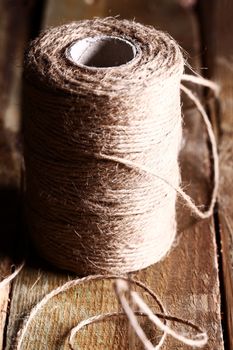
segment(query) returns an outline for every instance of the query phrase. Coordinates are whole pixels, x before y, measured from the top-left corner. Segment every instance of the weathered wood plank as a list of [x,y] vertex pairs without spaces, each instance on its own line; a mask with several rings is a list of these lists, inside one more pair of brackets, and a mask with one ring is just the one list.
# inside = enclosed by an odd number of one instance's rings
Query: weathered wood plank
[[[219,292],[218,271],[214,225],[212,219],[187,225],[183,233],[178,235],[177,244],[165,260],[145,270],[134,274],[136,278],[142,280],[154,289],[163,301],[167,309],[173,314],[194,321],[207,330],[210,339],[205,349],[218,350],[223,349],[219,304]],[[114,1],[101,0],[97,1],[65,0],[59,1],[49,0],[44,25],[45,26],[55,25],[74,20],[96,16],[114,15],[119,14],[125,18],[133,18],[144,23],[152,24],[171,33],[190,54],[192,64],[198,68],[199,43],[197,23],[193,13],[184,11],[176,4],[170,1],[159,0],[155,2],[151,0],[144,1],[136,0]],[[93,315],[118,309],[117,302],[109,281],[99,281],[75,288],[53,299],[38,315],[31,325],[23,345],[23,349],[68,349],[67,340],[69,329],[79,321]],[[185,148],[182,153],[182,159],[183,177],[186,185],[191,183],[189,191],[199,203],[206,202],[209,192],[210,163],[206,137],[197,112],[190,110],[185,117],[186,128],[184,135]],[[21,320],[30,310],[33,305],[43,297],[47,292],[71,277],[45,267],[40,272],[40,276],[38,280],[38,269],[32,266],[25,268],[14,285],[10,314],[7,342],[7,348],[9,350]],[[86,327],[77,337],[77,343],[81,349],[128,349],[127,325],[123,321],[118,319],[114,322],[104,322],[100,324]],[[172,339],[167,339],[165,349],[188,349],[188,347],[179,344]],[[157,334],[144,319],[142,323],[155,342]],[[143,292],[144,297],[154,309],[152,302]],[[136,338],[134,348],[141,349]],[[182,211],[183,217],[189,213]]]
[[[19,139],[20,110],[19,106],[20,94],[20,81],[22,62],[22,57],[26,41],[28,40],[31,15],[36,1],[26,1],[20,0],[12,1],[2,0],[0,3],[0,39],[0,109],[0,212],[1,210],[0,223],[1,238],[0,245],[0,281],[11,272],[11,267],[15,260],[15,251],[18,246],[18,242],[17,237],[19,233],[19,195],[20,173],[20,162]],[[7,317],[7,310],[9,302],[10,285],[0,289],[0,350],[4,342],[4,330]]]
[[[2,350],[4,339],[4,332],[6,319],[7,313],[8,299],[10,287],[9,285],[0,289],[0,347]],[[1,278],[5,276],[8,272],[9,273],[10,268],[10,264],[8,260],[5,258],[6,259],[1,259],[0,269],[1,273]]]
[[233,349],[233,200],[233,188],[232,184],[233,172],[233,74],[233,47],[232,43],[233,25],[232,19],[233,9],[233,2],[230,0],[217,0],[213,2],[209,1],[202,3],[202,18],[203,31],[206,46],[208,48],[205,53],[205,58],[210,68],[207,72],[208,76],[218,82],[221,88],[219,100],[220,106],[213,108],[217,106],[211,106],[211,116],[216,125],[216,131],[219,136],[220,170],[221,175],[220,180],[220,188],[218,202],[219,227],[221,240],[222,256],[222,266],[224,277],[224,287],[226,302],[225,309],[228,327],[228,339],[230,349]]

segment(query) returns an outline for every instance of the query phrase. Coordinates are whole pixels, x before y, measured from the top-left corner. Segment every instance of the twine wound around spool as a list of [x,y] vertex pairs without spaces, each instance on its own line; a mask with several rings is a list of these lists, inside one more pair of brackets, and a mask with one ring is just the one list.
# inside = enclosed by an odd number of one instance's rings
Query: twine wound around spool
[[119,21],[111,19],[85,21],[59,27],[42,34],[29,48],[25,64],[25,89],[24,148],[26,171],[26,204],[29,231],[41,255],[58,267],[81,274],[102,273],[123,273],[144,268],[162,259],[171,248],[176,234],[176,193],[168,184],[175,188],[179,188],[180,176],[178,157],[182,133],[182,123],[180,101],[180,82],[183,71],[183,58],[179,46],[167,35],[152,28],[128,21]]
[[[218,176],[217,152],[213,133],[204,110],[186,88],[179,85],[182,79],[188,80],[187,75],[183,76],[184,60],[178,44],[165,33],[129,21],[109,18],[76,22],[46,31],[31,44],[26,56],[25,68],[24,149],[26,169],[26,205],[29,231],[41,255],[56,266],[84,275],[95,273],[124,273],[144,268],[164,258],[172,246],[176,233],[176,197],[178,193],[197,217],[205,218],[211,215],[217,194]],[[202,212],[180,186],[180,172],[178,158],[182,135],[182,122],[180,100],[180,87],[195,102],[203,117],[212,143],[215,162],[214,190],[209,209]],[[194,83],[203,83],[203,78],[189,78]]]

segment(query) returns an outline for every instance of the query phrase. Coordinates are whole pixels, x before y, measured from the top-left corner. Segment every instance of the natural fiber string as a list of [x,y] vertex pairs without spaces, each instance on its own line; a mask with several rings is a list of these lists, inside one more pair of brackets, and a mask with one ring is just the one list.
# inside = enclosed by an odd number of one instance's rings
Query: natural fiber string
[[[157,303],[163,312],[163,314],[153,314],[150,308],[147,306],[136,292],[132,292],[133,298],[137,305],[141,307],[143,312],[136,312],[131,309],[123,295],[123,293],[128,288],[128,284],[123,284],[118,281],[124,280],[128,280],[118,276],[111,276],[101,275],[99,276],[90,276],[80,279],[70,281],[46,295],[32,310],[29,317],[26,319],[24,327],[20,330],[17,345],[17,350],[21,350],[21,346],[25,335],[30,324],[36,315],[44,306],[48,301],[58,294],[66,291],[74,286],[91,280],[102,279],[117,279],[116,284],[116,293],[123,308],[124,312],[116,312],[98,315],[94,316],[82,321],[70,331],[69,342],[70,349],[74,350],[74,339],[76,335],[83,327],[93,323],[103,321],[112,317],[127,316],[131,325],[147,350],[159,350],[165,341],[167,333],[171,335],[175,338],[188,345],[200,347],[206,344],[208,338],[206,333],[202,331],[192,323],[166,314],[163,305],[156,295],[147,287],[143,283],[134,280],[130,280],[131,283],[134,283],[141,287],[150,294]],[[212,148],[213,153],[215,177],[214,175],[215,183],[210,206],[206,213],[201,213],[209,216],[213,210],[213,204],[216,200],[218,180],[218,158],[215,139],[212,128],[205,111],[199,101],[190,90],[189,90],[183,86],[181,88],[195,104],[200,112],[206,125]],[[161,329],[164,333],[156,347],[151,344],[135,317],[135,315],[146,316],[155,323],[156,326]],[[159,320],[159,317],[165,320],[167,319],[185,323],[197,330],[199,333],[196,337],[196,339],[187,338],[174,331]],[[205,79],[186,75],[184,80],[196,83],[200,85],[206,86],[212,89],[217,93],[218,89],[217,85]],[[0,283],[0,288],[2,288],[15,278],[24,266],[24,261],[14,272]]]
[[[197,216],[203,219],[210,217],[213,213],[213,212],[217,197],[219,184],[219,158],[218,154],[216,141],[212,126],[210,122],[207,114],[205,110],[197,97],[187,88],[181,84],[181,89],[195,104],[198,110],[201,114],[203,118],[204,123],[205,123],[211,146],[213,159],[213,169],[214,181],[213,179],[214,184],[209,207],[205,212],[201,212],[195,205],[191,205],[190,207]],[[199,84],[202,85],[207,86],[209,85],[204,85],[204,84],[203,80],[202,83],[200,80]],[[211,81],[206,80],[206,84],[207,83]],[[195,81],[190,79],[190,82]],[[212,88],[210,84],[209,86],[210,88]],[[216,92],[216,87],[214,89]]]
[[[74,350],[74,339],[78,331],[79,331],[85,326],[111,318],[127,316],[133,328],[147,350],[159,350],[163,344],[168,334],[186,344],[193,346],[199,347],[205,344],[208,340],[206,333],[200,330],[200,328],[190,322],[167,314],[162,303],[153,291],[142,283],[142,282],[122,276],[106,275],[95,275],[69,281],[49,293],[32,309],[28,318],[24,322],[22,329],[18,332],[18,336],[16,342],[16,350],[21,350],[25,335],[32,321],[41,309],[54,297],[78,285],[92,281],[103,280],[116,280],[116,293],[123,308],[124,312],[115,312],[94,316],[82,321],[76,326],[71,329],[69,337],[69,345],[70,349]],[[135,291],[130,291],[134,302],[143,310],[139,311],[134,311],[132,310],[124,297],[123,293],[127,290],[129,290],[128,283],[134,284],[138,286],[148,293],[158,305],[162,313],[154,314],[142,300]],[[146,337],[140,326],[136,320],[135,315],[146,316],[164,333],[156,347],[153,347]],[[182,323],[196,330],[199,334],[196,335],[196,339],[190,339],[181,335],[170,328],[167,324],[166,320],[174,321]],[[122,285],[122,281],[128,282]],[[160,318],[164,320],[164,322],[160,322]]]
[[[94,154],[95,158],[114,161],[125,165],[129,167],[146,173],[154,176],[160,180],[164,182],[174,190],[176,191],[179,196],[183,199],[187,206],[191,211],[191,213],[196,215],[198,218],[205,219],[212,215],[217,196],[219,183],[219,160],[216,141],[212,126],[210,122],[207,114],[205,110],[197,97],[193,94],[191,90],[181,84],[181,89],[195,104],[197,109],[200,113],[203,119],[209,138],[211,146],[214,166],[213,169],[214,179],[214,183],[209,206],[207,210],[201,211],[198,207],[193,201],[191,197],[180,187],[175,187],[168,181],[164,178],[153,172],[148,168],[136,163],[128,160],[117,157],[108,156],[101,154]],[[200,85],[208,87],[214,91],[217,94],[219,90],[218,85],[213,82],[203,78],[189,75],[183,75],[182,80],[189,82],[195,83]]]
[[[193,93],[188,89],[181,84],[181,90],[183,90],[186,94],[195,104],[197,108],[201,114],[205,123],[210,140],[212,151],[214,163],[214,187],[212,193],[210,204],[208,210],[205,212],[201,212],[191,201],[191,209],[195,212],[197,216],[202,218],[206,218],[212,215],[215,202],[217,197],[219,180],[219,169],[217,147],[215,138],[211,124],[205,111],[202,105],[197,97],[195,97]],[[184,81],[192,82],[200,85],[208,87],[214,91],[217,96],[219,89],[218,85],[213,82],[208,80],[201,77],[197,77],[183,74],[182,79]],[[0,282],[0,289],[4,287],[8,284],[17,276],[24,266],[26,262],[22,262],[15,270],[15,271],[8,276],[3,278]],[[179,189],[175,189],[180,195],[186,201],[186,193]],[[187,201],[188,205],[190,204],[189,200],[189,196]]]
[[[178,193],[197,217],[205,218],[212,214],[218,183],[217,164],[215,168],[214,190],[209,209],[202,212],[180,186],[180,175],[178,156],[182,135],[182,123],[180,101],[180,79],[216,88],[214,84],[199,77],[189,78],[183,74],[184,62],[179,46],[167,35],[150,27],[143,26],[138,23],[107,18],[78,22],[52,29],[41,35],[29,48],[25,63],[24,134],[26,173],[26,204],[29,230],[41,255],[58,267],[83,274],[111,272],[120,274],[144,268],[162,259],[170,250],[176,234],[176,197]],[[112,56],[110,51],[92,56],[98,45],[112,48],[119,46]],[[212,141],[214,142],[202,108],[202,114]],[[217,155],[213,146],[215,164]],[[82,53],[76,51],[84,46]]]
[[182,81],[191,82],[195,84],[207,87],[214,91],[215,95],[218,96],[219,94],[220,89],[219,85],[212,81],[204,78],[203,77],[198,75],[198,76],[187,74],[183,74],[182,77]]
[[[187,194],[180,188],[169,181],[166,176],[164,176],[154,173],[151,169],[146,166],[142,165],[141,163],[137,164],[134,159],[132,160],[119,157],[112,156],[107,154],[100,151],[97,153],[91,152],[90,154],[84,150],[83,155],[86,157],[92,157],[98,159],[116,162],[118,164],[122,164],[127,167],[131,168],[137,172],[144,172],[148,175],[152,175],[163,182],[168,186],[177,192],[187,203],[187,204],[198,217],[204,218],[208,217],[212,214],[214,203],[216,198],[218,183],[218,156],[216,150],[216,145],[212,130],[205,111],[199,101],[192,93],[190,90],[182,86],[181,88],[192,100],[196,105],[198,109],[202,115],[207,128],[208,134],[209,135],[212,147],[214,163],[214,188],[209,208],[205,211],[200,211]],[[135,292],[131,292],[135,302],[141,307],[146,315],[155,322],[156,325],[164,331],[164,338],[167,333],[173,336],[187,344],[195,346],[199,346],[208,340],[205,333],[200,335],[202,339],[198,339],[190,340],[180,335],[173,331],[169,328],[164,327],[163,323],[158,322],[158,319],[153,317],[152,316],[151,312],[140,299],[135,296]],[[55,295],[62,291],[66,290],[74,285],[81,283],[80,281],[88,281],[97,276],[90,276],[83,279],[74,281],[69,286],[69,282],[65,285],[48,294],[32,311],[25,325],[22,330],[17,347],[19,350],[21,345],[29,324],[36,314],[45,303]],[[125,287],[122,287],[118,282],[118,287],[117,292],[119,299],[128,318],[135,331],[142,341],[146,349],[152,349],[149,344],[147,340],[143,336],[143,335],[135,322],[134,314],[126,308],[123,296],[122,291],[125,291]],[[30,58],[31,59],[30,63],[33,67],[30,73],[30,86],[32,93],[37,94],[37,98],[40,96],[41,99],[44,95],[38,89],[31,85],[32,81],[31,78],[37,78],[36,75],[39,71],[35,72],[36,65],[35,67],[37,57],[31,55]],[[89,21],[89,24],[98,24],[101,28],[101,34],[103,30],[102,24],[107,24],[105,29],[110,27],[112,29],[116,30],[115,35],[119,34],[119,27],[118,27],[115,19],[108,19],[101,21],[97,20],[95,21]],[[215,89],[216,89],[216,85],[200,77],[190,77],[186,75],[183,75],[183,80],[201,84],[202,85]],[[82,325],[97,321],[106,317],[111,317],[109,314],[107,315],[101,315],[93,317],[88,320],[83,322]],[[117,81],[118,85],[114,85],[114,89],[109,95],[121,92],[122,88],[121,81],[120,77],[117,77]],[[41,84],[48,83],[46,90],[48,94],[54,82],[46,80],[46,82],[42,76],[40,76],[41,81],[40,82]],[[50,73],[54,70],[55,66],[53,64],[52,69],[48,62],[48,56],[44,56],[43,59]],[[160,34],[162,38],[165,42],[168,38],[163,33],[153,30],[155,29],[150,28],[151,32],[149,34]],[[73,87],[69,85],[69,89],[73,94],[75,85],[75,81],[70,76],[66,78],[69,80],[69,84],[72,81]],[[75,334],[78,329],[80,329],[80,326],[77,327],[72,331],[70,341],[70,346],[72,346],[72,342]],[[101,97],[101,91],[98,87],[94,87],[96,95]],[[136,28],[132,28],[137,31],[144,29],[146,28],[137,24],[136,23]],[[149,92],[151,88],[150,83],[144,81],[144,89],[149,87],[148,92]],[[129,26],[129,22],[124,20],[124,26],[121,22],[121,26],[125,31],[125,27]],[[96,266],[97,269],[101,269],[100,266],[96,265],[91,259],[88,261],[92,266]],[[109,88],[108,83],[108,79],[104,76],[105,82],[104,80],[105,89]],[[49,43],[45,41],[49,39],[48,36],[40,49],[45,49],[46,45]],[[170,73],[163,77],[165,79],[170,79],[171,70]],[[105,276],[101,275],[96,278],[113,278],[108,276]],[[54,103],[54,96],[50,95],[51,100],[50,102]],[[67,26],[63,26],[64,31],[71,28]],[[49,77],[49,73],[44,70],[42,75],[46,73]],[[155,348],[158,349],[161,347],[162,343],[160,344]],[[137,55],[134,59],[134,64],[137,60]],[[49,156],[52,155],[51,150],[49,150]],[[54,134],[55,136],[57,131],[53,129]],[[69,35],[66,32],[67,36],[73,34],[70,31]],[[73,24],[73,29],[75,29],[76,24]],[[56,162],[52,165],[56,168]],[[148,32],[146,34],[147,39],[148,41]],[[62,77],[56,76],[59,80]],[[65,86],[62,86],[63,90],[65,90]],[[39,144],[41,145],[43,151],[43,144]],[[161,259],[162,255],[157,258]],[[123,289],[120,291],[119,286]],[[162,58],[166,60],[166,56]],[[64,97],[63,94],[59,98]],[[75,191],[77,189],[74,184]],[[115,313],[111,316],[115,317]],[[79,236],[78,232],[75,233]],[[61,59],[60,55],[58,59]],[[58,143],[57,146],[61,146]],[[121,211],[121,217],[123,214]],[[88,35],[87,31],[85,34]],[[40,159],[35,159],[38,161]],[[91,203],[86,203],[89,205]],[[147,28],[146,32],[149,28]],[[179,109],[177,105],[178,111]],[[169,316],[164,317],[165,318]]]
[[[97,275],[95,276],[90,276],[68,282],[62,286],[54,290],[48,294],[34,307],[25,323],[25,325],[19,333],[19,337],[17,343],[17,350],[20,350],[24,337],[31,322],[39,311],[42,309],[47,302],[55,296],[77,285],[88,281],[100,279],[117,279],[116,286],[116,293],[123,308],[124,312],[116,312],[93,316],[81,322],[71,330],[69,340],[70,349],[74,350],[74,339],[78,331],[79,331],[85,326],[93,323],[102,321],[112,317],[127,316],[131,325],[147,350],[159,350],[164,343],[167,333],[185,344],[196,347],[200,347],[206,344],[208,339],[207,334],[195,325],[188,321],[171,316],[164,313],[155,315],[135,291],[131,291],[134,302],[141,308],[142,312],[134,311],[132,310],[123,295],[123,294],[128,288],[128,284],[123,284],[119,282],[120,280],[128,281],[127,278],[117,276]],[[164,332],[159,343],[154,347],[148,339],[135,317],[135,315],[147,316],[156,326]],[[199,333],[194,339],[185,337],[181,334],[177,333],[168,326],[160,321],[159,317],[184,323],[197,330]],[[206,118],[206,114],[199,102],[199,101],[189,90],[182,87],[182,88],[193,101],[202,115],[208,131],[213,151],[213,155],[215,163],[215,168],[218,163],[218,157],[215,153],[215,140],[213,134],[211,125]],[[150,294],[159,305],[163,312],[165,311],[163,306],[156,295],[147,287],[140,282],[134,280],[130,280],[131,283],[134,283],[141,287]],[[209,84],[209,81],[201,79],[200,81],[191,79],[189,81],[195,82],[202,85],[207,86],[216,90],[216,85]],[[210,207],[204,215],[210,216],[210,211],[214,209],[210,203]],[[211,204],[215,195],[215,188],[213,189]],[[216,172],[215,179],[218,179],[218,172]],[[187,82],[189,77],[186,77]]]
[[[51,299],[59,294],[64,292],[74,287],[91,281],[106,280],[115,280],[120,278],[123,280],[128,281],[128,277],[113,275],[93,275],[69,281],[55,289],[50,292],[51,293],[46,294],[44,298],[37,304],[34,307],[31,311],[29,316],[25,319],[24,324],[22,328],[18,333],[18,337],[16,343],[16,349],[20,350],[26,333],[30,324],[37,314]],[[104,315],[98,315],[84,321],[79,325],[75,327],[71,330],[71,333],[69,341],[71,348],[73,345],[73,338],[75,334],[80,329],[85,325],[99,321],[105,318],[111,317],[109,313]],[[165,309],[162,303],[153,291],[141,282],[133,279],[130,280],[130,281],[141,288],[149,294],[157,304],[161,310],[162,314],[166,313]],[[159,343],[159,344],[164,342],[166,335],[164,332]],[[113,313],[113,318],[117,314],[117,313]],[[120,315],[122,313],[118,313]]]
[[20,272],[21,271],[25,264],[25,262],[23,262],[16,268],[15,268],[14,272],[13,272],[6,277],[3,278],[0,282],[0,289],[3,288],[9,284]]
[[[32,310],[23,327],[18,334],[17,345],[17,350],[21,350],[21,348],[25,335],[30,324],[36,315],[52,298],[61,293],[66,291],[71,288],[85,282],[101,279],[116,279],[116,294],[123,308],[124,312],[115,312],[93,316],[87,319],[82,321],[70,331],[69,342],[70,349],[74,350],[74,340],[77,333],[85,326],[111,318],[122,316],[127,316],[131,325],[139,338],[142,342],[146,350],[159,350],[163,344],[168,334],[172,336],[185,344],[196,347],[204,346],[208,340],[207,334],[195,325],[188,321],[166,314],[165,310],[163,305],[156,295],[146,286],[140,282],[132,279],[129,281],[126,277],[118,276],[96,275],[94,276],[90,276],[68,282],[47,294]],[[124,293],[128,288],[128,284],[122,284],[121,280],[136,284],[141,287],[150,294],[159,306],[163,313],[164,314],[154,314],[135,291],[130,291],[134,301],[141,309],[141,311],[133,311],[124,297]],[[147,316],[160,329],[164,332],[158,344],[154,347],[148,339],[134,315],[139,316]],[[216,144],[212,128],[205,111],[197,98],[193,95],[191,91],[182,86],[183,89],[196,105],[201,114],[206,125],[213,152],[213,156],[215,164],[214,170],[218,164],[218,156],[216,152]],[[194,339],[185,337],[171,329],[166,323],[162,323],[159,318],[180,322],[188,325],[199,332]],[[184,80],[193,82],[210,88],[217,92],[217,85],[205,79],[201,79],[194,77],[186,76]],[[215,190],[218,177],[218,169],[214,176],[216,183],[212,195],[211,204],[216,198]],[[210,215],[210,211],[213,210],[213,205],[210,204],[210,206],[205,215]]]
[[[142,312],[161,330],[166,334],[171,336],[184,344],[195,347],[202,347],[207,343],[208,339],[207,333],[202,331],[196,326],[191,323],[186,321],[186,325],[187,324],[200,332],[200,333],[196,335],[195,339],[189,338],[182,335],[173,330],[172,328],[165,324],[161,322],[159,316],[153,313],[151,309],[146,305],[137,292],[131,290],[131,295],[134,303],[139,307],[141,312]],[[116,293],[126,315],[135,332],[139,338],[142,342],[146,350],[153,350],[162,348],[160,344],[154,347],[145,334],[135,316],[136,315],[130,306],[125,297],[125,292],[129,290],[129,284],[119,278],[116,282]],[[185,323],[185,321],[179,319],[175,319],[181,322]],[[174,319],[176,318],[170,317],[168,319]]]

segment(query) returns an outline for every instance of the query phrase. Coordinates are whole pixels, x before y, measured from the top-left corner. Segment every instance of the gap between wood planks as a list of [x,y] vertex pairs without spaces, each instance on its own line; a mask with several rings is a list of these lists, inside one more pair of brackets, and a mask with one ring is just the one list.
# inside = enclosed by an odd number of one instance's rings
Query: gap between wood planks
[[[206,78],[210,79],[218,77],[221,87],[227,85],[227,80],[222,71],[219,75],[217,62],[218,56],[223,56],[227,58],[228,51],[227,46],[231,44],[229,39],[233,34],[233,26],[230,18],[233,12],[233,6],[230,0],[217,0],[210,3],[209,1],[203,2],[199,1],[196,11],[199,24],[202,47],[202,56],[203,67],[209,67],[203,70],[203,74]],[[233,247],[228,241],[228,236],[232,235],[233,233],[227,232],[226,224],[224,224],[224,215],[220,215],[221,205],[218,200],[215,207],[214,218],[218,258],[220,291],[221,301],[221,314],[224,316],[221,318],[224,344],[226,349],[233,349],[233,307],[232,303],[233,299],[233,292],[232,287],[233,279],[232,262],[230,258],[230,251]],[[221,105],[225,96],[224,91],[220,98],[207,106],[207,111],[214,128],[215,133],[219,146],[226,135],[222,127],[223,120],[227,119],[227,116],[223,116],[221,112],[222,110]],[[220,185],[219,198],[227,195]],[[220,162],[220,171],[223,178],[227,175],[223,173],[225,170]],[[205,89],[205,95],[208,100],[209,94]],[[219,41],[223,41],[225,45],[219,45]],[[233,94],[230,96],[233,101]],[[216,32],[213,36],[214,28]],[[233,54],[233,50],[230,50],[231,54]],[[224,26],[223,22],[228,24]],[[219,151],[221,157],[221,148]],[[227,26],[230,22],[231,26]],[[218,42],[215,45],[214,41]],[[229,34],[224,36],[227,32]],[[230,128],[230,121],[228,125]]]
[[[218,269],[219,282],[220,288],[220,294],[221,304],[220,306],[221,310],[221,314],[225,315],[227,312],[227,306],[225,298],[226,294],[224,282],[223,268],[222,255],[221,236],[220,231],[219,221],[218,204],[218,199],[215,206],[213,217],[214,217],[214,223],[216,239],[217,247]],[[200,58],[202,63],[203,68],[208,67],[206,57],[206,52],[205,48],[206,46],[205,37],[206,33],[204,33],[205,29],[203,25],[203,18],[201,15],[201,8],[198,6],[196,7],[197,21],[199,24],[199,28],[201,48],[202,53]],[[221,137],[220,121],[219,123],[220,113],[219,108],[216,108],[219,102],[216,98],[214,101],[215,107],[218,112],[214,125],[211,116],[211,112],[208,103],[206,104],[205,108],[214,128],[216,138],[218,141]],[[221,321],[223,333],[224,348],[229,349],[227,329],[228,329],[227,325],[227,321],[225,317],[221,317]],[[205,99],[209,99],[209,89],[203,89],[203,92]],[[208,73],[207,69],[203,69],[202,75],[208,79],[211,78]],[[210,158],[210,161],[213,168],[213,159]],[[210,153],[210,146],[208,142],[208,148]]]

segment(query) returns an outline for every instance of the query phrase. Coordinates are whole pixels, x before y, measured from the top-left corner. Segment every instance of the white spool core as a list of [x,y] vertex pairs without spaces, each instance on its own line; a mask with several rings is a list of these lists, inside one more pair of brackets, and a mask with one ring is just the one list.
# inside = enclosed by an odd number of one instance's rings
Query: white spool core
[[135,58],[137,51],[135,46],[130,42],[122,38],[111,36],[99,36],[97,37],[91,37],[85,38],[74,43],[68,48],[67,53],[67,57],[74,63],[81,66],[96,68],[109,68],[123,65],[128,63]]

